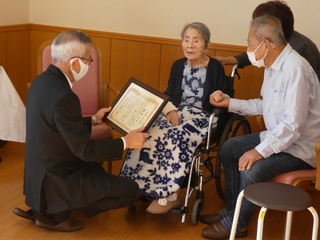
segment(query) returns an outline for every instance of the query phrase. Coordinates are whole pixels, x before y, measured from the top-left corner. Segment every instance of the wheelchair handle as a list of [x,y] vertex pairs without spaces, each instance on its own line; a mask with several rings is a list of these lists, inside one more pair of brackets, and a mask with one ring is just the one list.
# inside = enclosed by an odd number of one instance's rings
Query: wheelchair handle
[[232,68],[232,72],[230,73],[230,77],[234,78],[235,75],[237,75],[239,80],[240,80],[240,76],[238,72],[239,67],[240,68],[244,68],[240,66],[237,65],[239,64],[235,64]]

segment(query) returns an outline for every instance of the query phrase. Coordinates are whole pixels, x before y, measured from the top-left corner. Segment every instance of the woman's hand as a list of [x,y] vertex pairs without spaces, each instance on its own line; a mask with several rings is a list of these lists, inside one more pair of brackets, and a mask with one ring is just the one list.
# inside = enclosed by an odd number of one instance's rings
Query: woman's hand
[[228,108],[229,106],[230,101],[230,97],[222,92],[223,91],[218,90],[216,91],[210,95],[210,103],[215,106],[218,107],[223,107]]
[[174,111],[170,111],[166,116],[167,120],[173,125],[175,126],[179,125],[180,117],[178,113],[176,112],[178,111],[172,110]]

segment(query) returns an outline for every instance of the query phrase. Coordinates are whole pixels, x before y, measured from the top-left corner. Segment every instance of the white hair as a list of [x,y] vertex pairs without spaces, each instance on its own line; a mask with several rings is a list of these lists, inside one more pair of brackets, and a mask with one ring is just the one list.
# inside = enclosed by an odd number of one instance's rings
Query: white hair
[[253,19],[251,22],[250,26],[253,30],[253,36],[259,40],[260,41],[264,41],[262,40],[267,39],[269,40],[274,44],[278,46],[281,45],[286,44],[287,42],[284,36],[284,34],[282,28],[281,21],[277,18],[273,16],[269,15],[263,15],[261,16]]
[[70,30],[60,33],[54,40],[51,49],[52,62],[55,63],[59,62],[60,63],[65,63],[74,57],[83,57],[84,55],[88,50],[88,43],[92,43],[92,39],[86,34],[82,32],[75,30]]

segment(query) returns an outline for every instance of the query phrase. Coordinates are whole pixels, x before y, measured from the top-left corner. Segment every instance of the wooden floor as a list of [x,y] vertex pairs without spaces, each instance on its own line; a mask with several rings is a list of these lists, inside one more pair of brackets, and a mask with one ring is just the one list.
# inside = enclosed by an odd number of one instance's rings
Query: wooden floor
[[[168,213],[160,215],[151,214],[145,211],[149,203],[136,203],[134,207],[109,211],[91,218],[87,218],[79,212],[73,212],[74,217],[83,221],[85,225],[84,229],[74,232],[68,233],[54,232],[39,228],[31,221],[20,218],[12,213],[13,207],[19,207],[23,209],[29,209],[24,203],[24,197],[22,193],[24,157],[25,153],[24,148],[25,144],[19,143],[9,142],[0,149],[0,157],[2,157],[2,163],[0,163],[0,240],[15,239],[20,240],[29,239],[33,239],[37,240],[42,239],[66,239],[70,240],[75,239],[126,239],[130,240],[143,239],[148,240],[163,239],[168,240],[172,239],[191,240],[204,239],[201,234],[201,229],[206,226],[200,222],[194,227],[191,222],[191,210],[187,215],[185,223],[181,223],[181,214]],[[278,240],[283,239],[283,230],[285,217],[285,213],[276,211],[269,210],[266,215],[264,231],[264,239]],[[311,239],[312,218],[310,213],[306,210],[295,214],[292,229],[291,240],[302,240]],[[205,185],[205,205],[202,213],[212,213],[217,211],[224,207],[224,202],[217,196],[213,180]],[[248,228],[248,236],[244,240],[255,240],[257,210]],[[320,213],[320,193],[314,190],[310,192],[314,200],[315,209]],[[113,162],[113,174],[118,174],[121,166],[121,161]],[[179,197],[183,204],[184,195],[185,191],[182,190]],[[193,200],[190,200],[189,208],[192,208]]]

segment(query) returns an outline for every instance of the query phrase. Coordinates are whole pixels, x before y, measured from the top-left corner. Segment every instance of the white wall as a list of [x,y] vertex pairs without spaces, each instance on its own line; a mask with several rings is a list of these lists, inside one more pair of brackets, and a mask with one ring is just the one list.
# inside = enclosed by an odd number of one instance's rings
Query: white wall
[[[248,27],[252,12],[257,5],[266,1],[262,0],[148,0],[31,0],[0,0],[0,25],[4,25],[24,23],[30,23],[105,31],[159,37],[178,39],[182,28],[186,22],[200,21],[206,24],[210,29],[212,33],[212,42],[247,46],[246,43]],[[288,5],[290,6],[295,16],[295,29],[310,38],[320,47],[320,0],[287,0]],[[29,16],[28,20],[25,19]]]
[[29,15],[29,0],[0,0],[0,26],[11,25],[20,24],[24,24],[29,23],[30,20]]

